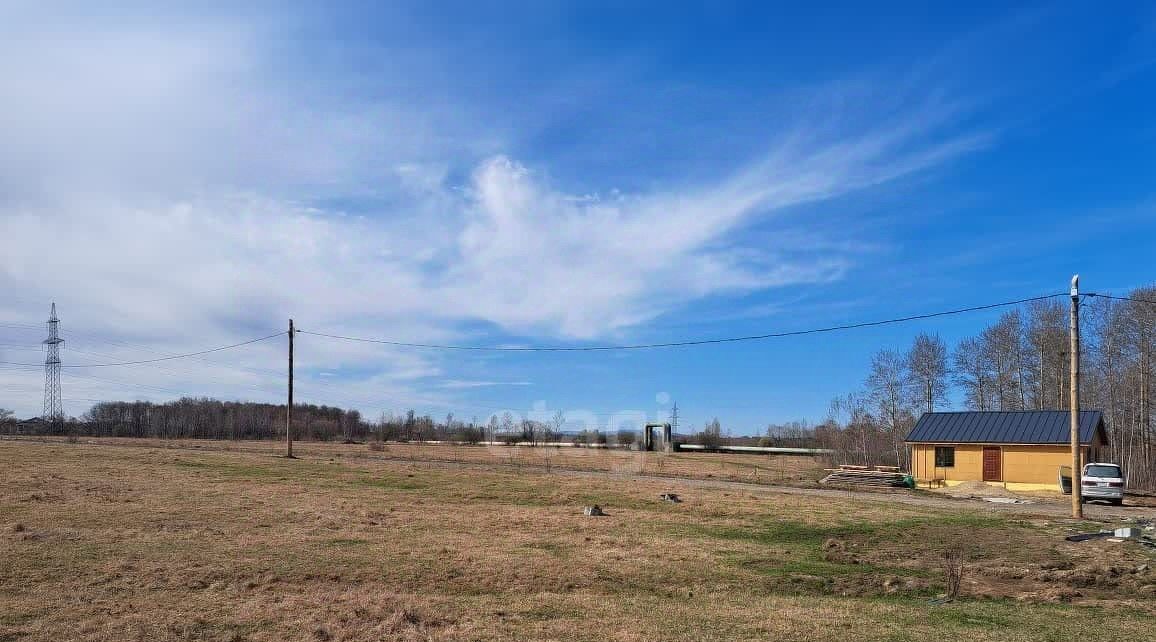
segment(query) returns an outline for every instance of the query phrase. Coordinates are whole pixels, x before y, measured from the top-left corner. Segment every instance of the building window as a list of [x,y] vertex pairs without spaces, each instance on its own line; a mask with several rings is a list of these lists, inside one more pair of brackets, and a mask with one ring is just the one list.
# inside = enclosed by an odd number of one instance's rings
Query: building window
[[935,467],[954,467],[955,453],[954,447],[935,447]]

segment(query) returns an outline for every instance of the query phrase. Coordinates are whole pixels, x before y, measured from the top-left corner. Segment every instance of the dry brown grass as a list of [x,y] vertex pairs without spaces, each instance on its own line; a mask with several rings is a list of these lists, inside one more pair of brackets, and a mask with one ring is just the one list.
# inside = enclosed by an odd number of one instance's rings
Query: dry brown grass
[[[363,443],[295,442],[294,453],[305,457],[459,463],[509,468],[521,471],[581,470],[699,479],[713,479],[753,483],[815,487],[824,473],[824,461],[805,456],[701,453],[643,453],[626,450],[576,447],[478,446],[443,444],[367,442]],[[220,450],[259,454],[276,455],[284,453],[284,443],[272,441],[169,440],[121,438],[82,438],[84,444],[214,451]],[[48,443],[60,442],[59,438],[39,438]]]
[[[1058,543],[1063,524],[1031,525],[980,512],[952,512],[852,498],[834,499],[694,487],[622,476],[596,479],[544,473],[529,464],[461,468],[376,458],[398,454],[396,445],[376,454],[364,447],[307,444],[294,462],[242,443],[231,451],[0,441],[0,640],[312,640],[575,639],[591,640],[714,639],[919,639],[946,634],[965,640],[1074,639],[1082,634],[1143,639],[1156,635],[1147,589],[1156,581],[1150,573],[1122,572],[1146,557],[1130,549],[1107,549],[1102,576],[1081,566],[1082,545]],[[1093,583],[1058,597],[1074,604],[1043,604],[1048,595],[1014,594],[1025,601],[980,598],[997,562],[1001,568],[1087,572]],[[946,607],[926,603],[938,590],[938,543],[963,536],[974,546],[962,599]],[[597,502],[610,516],[583,518],[581,507]],[[670,489],[686,501],[672,505],[657,496]]]

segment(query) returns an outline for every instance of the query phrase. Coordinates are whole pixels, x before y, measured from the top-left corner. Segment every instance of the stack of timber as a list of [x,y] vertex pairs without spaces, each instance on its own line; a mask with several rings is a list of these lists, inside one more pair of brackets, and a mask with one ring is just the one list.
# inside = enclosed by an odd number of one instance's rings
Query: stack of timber
[[877,466],[873,468],[865,466],[842,465],[836,469],[826,469],[829,474],[819,482],[825,484],[832,484],[861,487],[901,487],[905,485],[905,476],[897,467],[885,466]]

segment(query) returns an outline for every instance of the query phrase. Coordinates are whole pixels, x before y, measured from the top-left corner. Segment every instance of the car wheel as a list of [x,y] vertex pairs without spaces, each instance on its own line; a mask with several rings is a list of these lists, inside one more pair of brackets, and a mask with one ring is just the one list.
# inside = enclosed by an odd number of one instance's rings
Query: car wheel
[[1112,499],[1112,504],[1116,506],[1122,506],[1123,504],[1123,499],[1114,499],[1113,501]]

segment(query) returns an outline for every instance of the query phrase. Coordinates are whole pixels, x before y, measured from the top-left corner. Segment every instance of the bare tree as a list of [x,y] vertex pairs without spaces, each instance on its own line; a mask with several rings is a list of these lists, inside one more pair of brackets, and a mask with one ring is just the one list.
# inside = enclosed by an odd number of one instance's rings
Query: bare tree
[[1068,331],[1067,311],[1061,303],[1056,301],[1033,302],[1028,308],[1027,341],[1032,372],[1029,381],[1029,406],[1038,409],[1063,409],[1067,406],[1065,378],[1067,367]]
[[957,544],[947,547],[943,552],[942,562],[945,578],[945,599],[950,602],[958,597],[962,584],[962,580],[967,562],[966,555],[961,545]]
[[541,431],[539,422],[527,419],[523,419],[520,424],[521,432],[520,439],[528,442],[532,445],[536,446],[540,438]]
[[864,393],[853,392],[831,400],[828,419],[824,427],[817,429],[817,436],[824,447],[833,450],[835,463],[852,463],[862,465],[878,464],[888,460],[893,453],[893,448],[875,416],[870,412],[870,400]]
[[567,423],[565,414],[560,408],[554,415],[552,419],[552,424],[554,433],[553,440],[561,440],[563,429]]
[[488,424],[488,437],[485,441],[493,442],[497,441],[497,435],[499,428],[499,420],[496,414],[490,416]]
[[722,444],[722,430],[721,425],[717,417],[710,421],[705,423],[703,430],[697,437],[697,441],[702,445],[709,448],[716,448]]
[[888,436],[895,459],[895,465],[903,467],[907,460],[904,440],[913,423],[913,415],[907,404],[907,384],[909,377],[906,358],[897,350],[881,350],[872,357],[871,370],[866,382],[867,394],[876,410],[876,414]]
[[1024,359],[1023,338],[1023,324],[1018,310],[1014,310],[1003,315],[998,322],[981,332],[979,348],[983,357],[982,362],[988,369],[988,379],[991,383],[995,410],[1014,410],[1023,409],[1027,403],[1023,387]]
[[14,411],[0,407],[0,431],[9,432],[11,425],[15,423],[14,418]]
[[512,413],[507,411],[503,415],[501,421],[502,438],[508,440],[513,435],[515,423]]
[[907,391],[909,402],[912,407],[922,407],[927,412],[933,412],[937,404],[945,404],[947,400],[948,380],[947,346],[940,337],[921,333],[916,337],[910,350],[907,355]]
[[1115,307],[1113,319],[1121,355],[1113,364],[1114,374],[1119,378],[1123,399],[1117,398],[1118,411],[1113,414],[1118,418],[1114,431],[1115,452],[1121,463],[1125,463],[1125,469],[1129,483],[1149,487],[1156,486],[1156,438],[1153,413],[1153,380],[1156,376],[1156,306],[1156,286],[1134,290],[1130,296],[1134,300]]
[[959,343],[953,355],[953,370],[955,383],[963,388],[967,407],[974,410],[984,411],[993,409],[993,394],[994,386],[991,380],[990,370],[980,340],[976,338],[967,338]]

